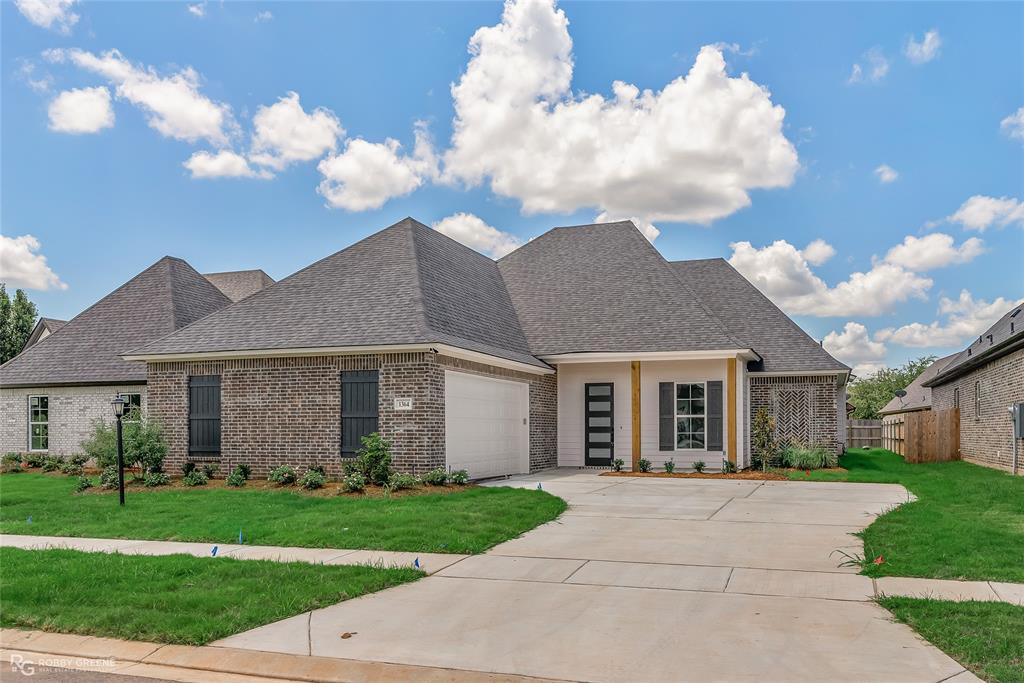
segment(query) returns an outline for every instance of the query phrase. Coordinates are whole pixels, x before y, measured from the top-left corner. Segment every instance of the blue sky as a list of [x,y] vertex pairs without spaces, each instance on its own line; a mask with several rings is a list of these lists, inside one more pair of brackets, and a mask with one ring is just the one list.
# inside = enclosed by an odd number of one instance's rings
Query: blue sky
[[409,214],[494,255],[555,226],[629,217],[660,232],[653,243],[668,259],[727,257],[813,335],[861,372],[921,355],[953,352],[1024,296],[1024,5],[1017,3],[628,3],[551,3],[529,0],[505,8],[499,3],[78,3],[2,2],[2,276],[9,286],[28,286],[43,315],[68,319],[166,253],[184,258],[202,272],[260,267],[278,279]]

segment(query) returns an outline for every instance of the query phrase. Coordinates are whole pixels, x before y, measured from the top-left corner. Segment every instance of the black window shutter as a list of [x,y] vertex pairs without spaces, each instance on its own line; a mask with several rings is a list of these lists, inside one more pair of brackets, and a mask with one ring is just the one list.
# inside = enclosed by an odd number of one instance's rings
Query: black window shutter
[[721,451],[723,447],[723,381],[708,381],[707,386],[707,439],[706,448],[710,451]]
[[189,378],[189,453],[208,457],[220,455],[221,447],[221,395],[220,376],[193,376]]
[[674,382],[659,382],[659,451],[671,451],[675,449],[676,434],[675,421],[675,411]]
[[354,457],[362,445],[361,441],[362,437],[378,431],[378,370],[367,371],[342,371],[341,376],[341,457]]

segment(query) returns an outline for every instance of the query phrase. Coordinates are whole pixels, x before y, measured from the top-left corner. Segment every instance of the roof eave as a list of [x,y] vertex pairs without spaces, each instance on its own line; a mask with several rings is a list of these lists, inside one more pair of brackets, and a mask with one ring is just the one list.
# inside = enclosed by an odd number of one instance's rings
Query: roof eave
[[972,357],[960,365],[941,372],[927,381],[922,382],[921,386],[930,388],[941,385],[967,374],[982,365],[1024,347],[1024,333],[1020,333],[988,348],[983,352]]

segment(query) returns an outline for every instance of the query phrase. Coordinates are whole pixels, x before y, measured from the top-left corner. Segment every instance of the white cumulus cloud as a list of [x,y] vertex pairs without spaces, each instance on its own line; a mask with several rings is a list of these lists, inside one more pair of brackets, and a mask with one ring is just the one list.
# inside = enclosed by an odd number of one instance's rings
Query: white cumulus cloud
[[496,259],[501,257],[521,246],[522,242],[519,238],[509,233],[504,232],[490,225],[474,214],[459,212],[445,218],[433,224],[433,228],[439,232],[469,247]]
[[253,119],[252,149],[249,156],[252,162],[280,170],[292,163],[313,160],[335,150],[337,140],[346,133],[336,115],[330,110],[320,107],[307,114],[302,108],[299,95],[295,92],[290,92],[272,105],[259,107]]
[[273,175],[264,170],[254,170],[243,156],[228,150],[222,150],[215,153],[200,151],[193,154],[182,165],[189,170],[193,179],[232,178],[269,178]]
[[238,127],[228,104],[215,102],[199,92],[200,76],[193,68],[187,67],[167,77],[160,77],[154,68],[130,63],[118,50],[111,50],[98,55],[78,49],[54,49],[44,53],[49,60],[57,62],[69,61],[80,68],[101,75],[114,85],[117,96],[128,101],[146,112],[150,126],[165,136],[192,142],[204,139],[217,146],[225,146]]
[[904,54],[912,63],[920,65],[931,61],[939,56],[940,49],[942,45],[942,40],[937,29],[932,29],[927,31],[921,41],[917,41],[914,36],[910,36],[904,46]]
[[191,4],[187,5],[187,11],[191,14],[197,17],[201,18],[205,16],[206,12],[206,2],[195,4]]
[[828,261],[835,255],[836,251],[833,247],[824,240],[819,238],[814,240],[805,247],[801,254],[808,263],[818,266],[822,265]]
[[549,0],[508,0],[498,25],[479,28],[469,42],[470,59],[464,74],[451,89],[455,111],[451,146],[444,155],[446,181],[475,186],[486,182],[496,194],[518,200],[525,212],[567,212],[590,206],[611,217],[635,216],[647,224],[662,220],[708,223],[750,205],[749,190],[790,186],[799,165],[796,150],[783,133],[785,110],[772,101],[770,92],[747,75],[729,76],[721,47],[704,46],[688,73],[653,92],[619,80],[612,83],[612,97],[572,91],[574,63],[567,16]]
[[47,263],[46,257],[39,251],[41,247],[40,242],[33,236],[28,234],[16,237],[0,236],[0,279],[10,287],[20,287],[39,290],[60,289],[67,289],[67,285],[61,281]]
[[986,251],[982,239],[972,237],[966,240],[959,246],[955,246],[954,237],[943,233],[931,233],[919,238],[909,234],[902,243],[891,248],[885,256],[885,261],[913,271],[926,271],[954,264],[967,263]]
[[879,315],[888,312],[897,304],[913,298],[923,299],[933,283],[931,279],[910,271],[899,265],[879,261],[867,272],[854,272],[844,281],[832,287],[828,285],[810,269],[807,259],[797,248],[784,240],[778,240],[760,249],[745,241],[730,244],[734,252],[728,261],[764,293],[791,314],[802,314],[818,316]]
[[79,16],[71,10],[78,0],[15,0],[15,4],[19,11],[33,24],[42,28],[51,29],[63,34],[69,34],[72,27],[78,22]]
[[48,107],[49,127],[53,131],[75,134],[94,133],[114,125],[115,117],[111,102],[111,96],[107,87],[101,87],[74,89],[62,92],[53,99]]
[[1012,138],[1017,139],[1024,140],[1024,107],[1020,107],[1016,112],[1012,113],[1001,121],[1000,126],[1002,132]]
[[863,54],[861,62],[854,63],[850,75],[847,80],[848,84],[865,83],[877,83],[884,79],[889,72],[890,62],[880,47],[873,47]]
[[874,173],[878,178],[881,183],[887,184],[896,181],[899,177],[899,173],[892,167],[886,164],[882,164],[874,170]]
[[983,231],[993,226],[1004,227],[1008,225],[1017,224],[1024,226],[1024,203],[1015,198],[1009,197],[994,198],[982,195],[974,195],[964,202],[955,213],[949,216],[947,220],[961,224],[965,229]]
[[990,302],[975,298],[968,290],[963,289],[957,299],[942,297],[939,302],[938,313],[940,319],[927,324],[915,322],[896,328],[886,328],[876,333],[876,339],[891,342],[902,346],[918,348],[939,347],[962,347],[973,338],[981,334],[1012,307],[1021,302],[1000,297]]
[[883,367],[886,350],[885,344],[871,339],[865,326],[857,322],[847,322],[841,332],[832,331],[823,338],[823,346],[828,352],[841,361],[853,367],[853,373],[862,376],[872,373]]
[[254,18],[254,23],[262,23],[270,21],[273,19],[273,14],[269,10],[265,10],[257,13]]

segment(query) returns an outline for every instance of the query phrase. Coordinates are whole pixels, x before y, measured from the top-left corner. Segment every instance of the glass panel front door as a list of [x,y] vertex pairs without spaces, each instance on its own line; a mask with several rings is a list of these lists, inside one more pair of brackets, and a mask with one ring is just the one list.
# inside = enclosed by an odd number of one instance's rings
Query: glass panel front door
[[585,387],[585,466],[610,466],[614,456],[614,422],[613,418],[614,402],[613,383],[587,383]]

